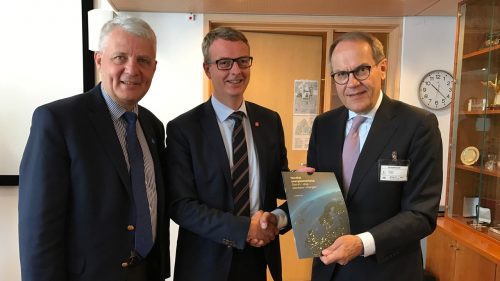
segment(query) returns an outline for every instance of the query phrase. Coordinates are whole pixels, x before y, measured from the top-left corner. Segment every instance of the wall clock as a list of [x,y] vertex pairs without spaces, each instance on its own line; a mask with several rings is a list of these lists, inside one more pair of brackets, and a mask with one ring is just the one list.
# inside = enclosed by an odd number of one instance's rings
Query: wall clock
[[433,70],[426,74],[425,74],[420,83],[418,91],[419,99],[424,106],[430,109],[437,110],[442,109],[446,107],[450,104],[452,100],[453,90],[453,78],[451,74],[443,70]]

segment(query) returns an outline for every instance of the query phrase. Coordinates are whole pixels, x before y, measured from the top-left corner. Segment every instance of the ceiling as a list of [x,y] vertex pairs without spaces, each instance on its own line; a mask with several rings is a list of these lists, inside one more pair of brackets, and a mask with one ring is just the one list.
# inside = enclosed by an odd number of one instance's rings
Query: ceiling
[[349,16],[364,17],[372,17],[429,16],[456,16],[457,11],[457,7],[459,0],[306,0],[187,0],[107,0],[116,11],[153,12],[197,13],[221,13],[254,14],[299,15]]

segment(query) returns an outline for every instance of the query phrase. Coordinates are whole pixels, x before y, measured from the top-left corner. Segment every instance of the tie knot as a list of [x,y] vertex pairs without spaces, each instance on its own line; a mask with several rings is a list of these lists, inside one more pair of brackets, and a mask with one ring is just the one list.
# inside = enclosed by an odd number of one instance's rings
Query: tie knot
[[228,117],[236,121],[242,121],[245,114],[243,113],[245,112],[240,111],[236,111],[234,112]]
[[352,127],[351,125],[351,130],[357,131],[362,123],[367,119],[366,117],[359,115],[357,115],[353,120]]
[[128,111],[124,113],[123,116],[129,125],[135,124],[137,120],[137,114],[133,113],[135,112],[130,112]]

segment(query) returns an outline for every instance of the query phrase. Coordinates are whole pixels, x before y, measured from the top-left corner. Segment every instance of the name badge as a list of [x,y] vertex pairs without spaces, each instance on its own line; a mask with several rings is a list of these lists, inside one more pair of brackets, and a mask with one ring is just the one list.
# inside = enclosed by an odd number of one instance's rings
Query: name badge
[[380,181],[387,181],[404,182],[408,180],[408,166],[386,165],[380,165]]
[[404,182],[408,181],[409,170],[410,160],[401,160],[397,159],[397,153],[392,151],[392,159],[380,159],[378,164],[379,168],[379,181],[394,182]]

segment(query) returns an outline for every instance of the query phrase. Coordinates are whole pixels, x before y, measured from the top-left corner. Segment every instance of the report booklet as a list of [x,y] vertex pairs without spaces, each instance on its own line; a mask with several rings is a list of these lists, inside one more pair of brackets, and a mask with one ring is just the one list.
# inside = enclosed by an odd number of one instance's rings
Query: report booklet
[[299,258],[320,257],[322,250],[332,245],[336,238],[350,233],[349,220],[345,203],[338,183],[334,173],[328,172],[317,172],[310,174],[303,172],[282,172],[287,199],[296,246]]

